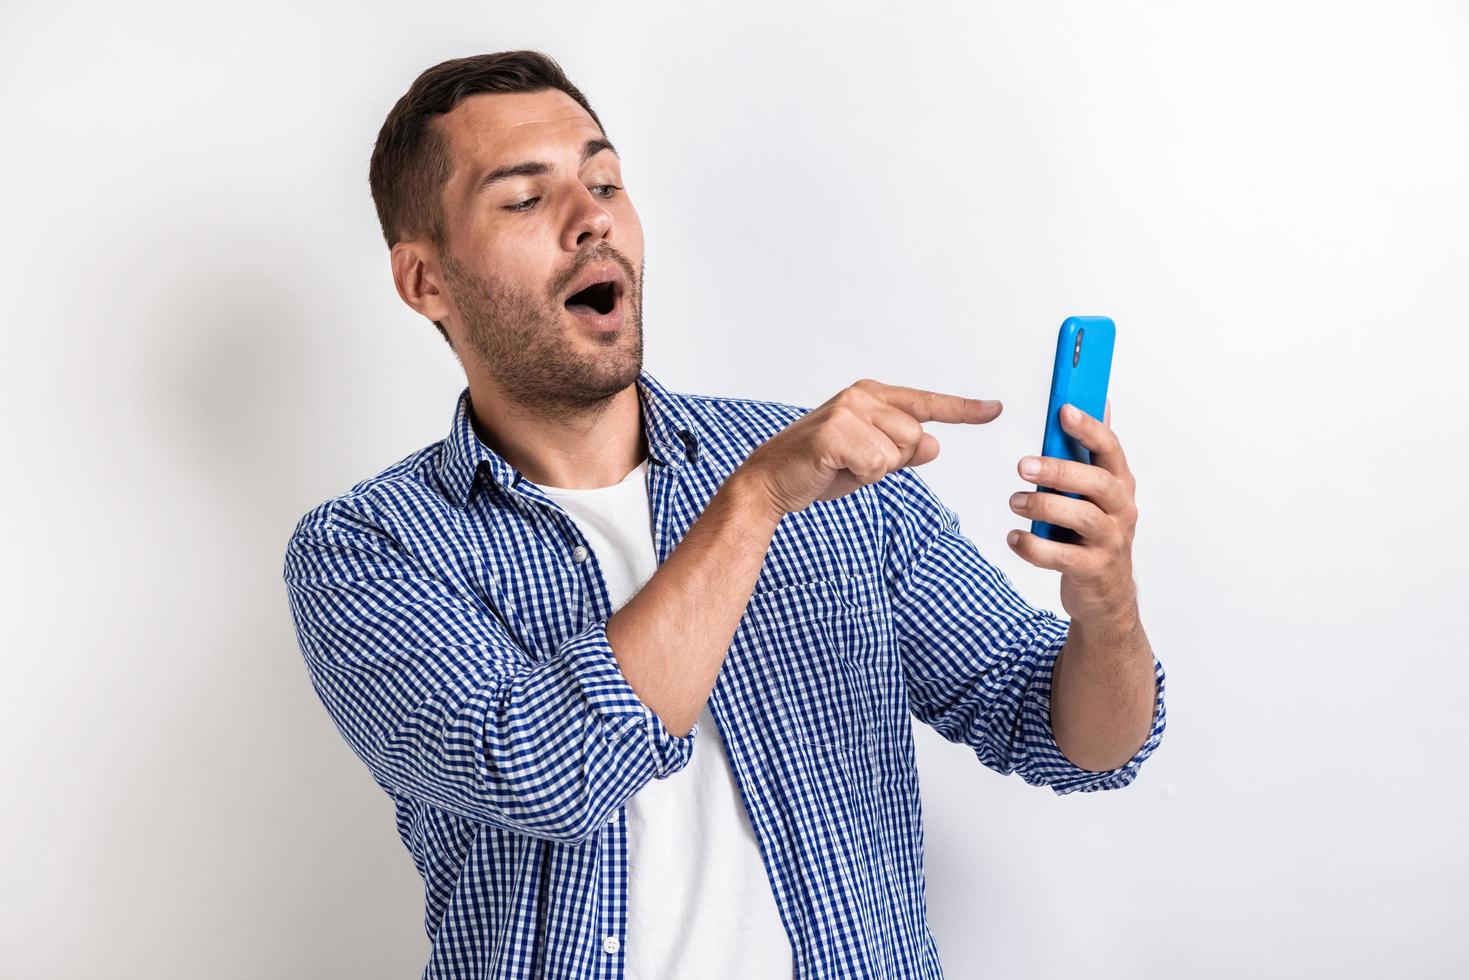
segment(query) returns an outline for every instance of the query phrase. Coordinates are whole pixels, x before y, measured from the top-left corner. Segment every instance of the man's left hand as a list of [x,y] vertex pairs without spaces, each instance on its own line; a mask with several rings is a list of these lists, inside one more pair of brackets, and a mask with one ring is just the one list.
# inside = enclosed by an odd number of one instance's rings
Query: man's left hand
[[1072,405],[1063,406],[1060,416],[1063,429],[1089,450],[1092,464],[1045,456],[1024,456],[1017,466],[1021,476],[1035,485],[1081,494],[1083,499],[1039,491],[1015,493],[1010,504],[1016,513],[1074,530],[1081,537],[1075,544],[1051,541],[1024,530],[1012,530],[1007,539],[1013,550],[1031,564],[1061,572],[1060,599],[1069,616],[1084,623],[1125,629],[1137,616],[1131,550],[1138,513],[1135,503],[1135,483],[1119,441],[1110,426],[1110,400],[1106,402],[1101,422]]

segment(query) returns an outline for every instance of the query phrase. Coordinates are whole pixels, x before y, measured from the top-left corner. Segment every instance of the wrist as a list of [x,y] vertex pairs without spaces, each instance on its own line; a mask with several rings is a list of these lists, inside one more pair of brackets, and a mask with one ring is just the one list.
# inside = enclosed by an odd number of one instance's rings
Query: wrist
[[763,479],[756,472],[742,467],[734,471],[722,486],[719,493],[728,495],[733,501],[736,509],[750,518],[773,531],[786,513],[775,501]]
[[1135,594],[1124,601],[1115,603],[1071,617],[1071,628],[1083,633],[1087,636],[1110,642],[1118,642],[1132,636],[1140,626],[1140,617]]

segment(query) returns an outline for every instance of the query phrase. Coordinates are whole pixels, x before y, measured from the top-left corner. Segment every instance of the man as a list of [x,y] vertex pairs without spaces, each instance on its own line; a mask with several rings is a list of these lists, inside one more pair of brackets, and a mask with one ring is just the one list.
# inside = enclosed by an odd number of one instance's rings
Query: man
[[1132,477],[1111,426],[1086,417],[1065,424],[1094,453],[1092,466],[1046,458],[1024,481],[1085,494],[1017,493],[1016,512],[1079,530],[1082,542],[1063,545],[1020,532],[1012,547],[1032,564],[1059,570],[1069,622],[1027,604],[960,531],[958,519],[911,469],[939,452],[921,422],[988,423],[1000,405],[862,379],[815,409],[768,401],[674,393],[642,369],[643,236],[615,151],[586,99],[544,54],[520,51],[447,61],[423,73],[388,115],[371,160],[370,181],[401,299],[437,326],[467,372],[448,436],[308,512],[290,536],[284,572],[300,643],[315,688],[340,731],[396,805],[398,830],[426,883],[427,978],[942,976],[925,918],[920,813],[909,713],[974,750],[982,764],[1060,793],[1125,787],[1164,732],[1163,673],[1139,625],[1129,554],[1136,518]]

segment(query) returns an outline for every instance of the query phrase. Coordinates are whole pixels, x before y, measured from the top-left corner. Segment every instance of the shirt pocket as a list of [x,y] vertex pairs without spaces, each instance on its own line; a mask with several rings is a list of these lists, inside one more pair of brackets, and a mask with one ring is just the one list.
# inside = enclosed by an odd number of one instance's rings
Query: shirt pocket
[[752,594],[742,621],[749,655],[758,671],[781,697],[786,728],[791,737],[810,745],[861,752],[877,724],[881,654],[890,634],[889,614],[879,577],[873,573],[806,581]]

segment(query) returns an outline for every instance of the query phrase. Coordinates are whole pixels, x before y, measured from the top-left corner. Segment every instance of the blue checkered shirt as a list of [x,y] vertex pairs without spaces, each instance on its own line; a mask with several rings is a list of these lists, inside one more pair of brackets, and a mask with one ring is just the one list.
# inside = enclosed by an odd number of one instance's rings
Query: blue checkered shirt
[[[395,805],[397,830],[424,881],[430,955],[423,978],[622,978],[627,945],[627,830],[624,806],[650,780],[672,777],[688,762],[700,729],[676,738],[624,680],[604,629],[612,610],[597,559],[575,522],[533,483],[476,437],[467,388],[461,392],[448,435],[307,512],[289,537],[283,573],[301,650],[315,690],[342,736]],[[961,531],[958,519],[909,467],[868,486],[782,518],[709,700],[758,841],[799,977],[942,977],[936,945],[926,922],[920,799],[909,714],[972,750],[983,765],[1061,794],[1125,787],[1159,743],[1165,726],[1163,666],[1155,660],[1157,699],[1151,736],[1126,765],[1105,773],[1080,769],[1059,752],[1048,718],[1052,668],[1069,622],[1028,604]],[[673,393],[643,370],[637,385],[648,452],[650,505],[658,561],[666,559],[727,477],[753,449],[811,409],[778,402]]]

